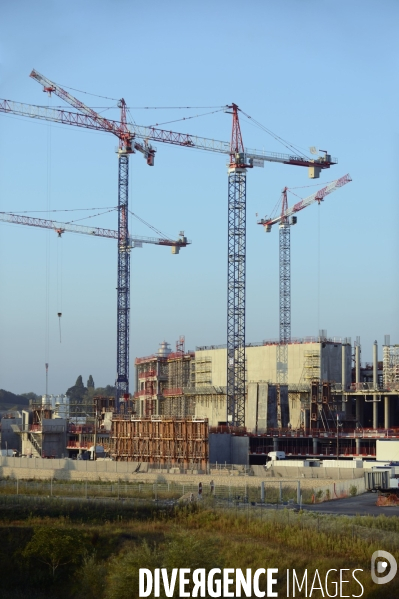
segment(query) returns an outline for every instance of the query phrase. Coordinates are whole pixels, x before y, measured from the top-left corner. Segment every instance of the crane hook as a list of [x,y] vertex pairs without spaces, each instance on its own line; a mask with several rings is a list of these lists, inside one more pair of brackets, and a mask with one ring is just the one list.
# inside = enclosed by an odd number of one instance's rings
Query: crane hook
[[59,328],[60,344],[61,342],[61,321],[62,313],[60,312],[57,313],[59,320]]

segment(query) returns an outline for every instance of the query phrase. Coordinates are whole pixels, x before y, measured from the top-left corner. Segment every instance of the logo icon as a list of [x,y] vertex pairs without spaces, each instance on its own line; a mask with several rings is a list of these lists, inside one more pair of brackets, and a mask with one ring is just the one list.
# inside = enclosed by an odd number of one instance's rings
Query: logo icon
[[[371,576],[374,583],[379,584],[385,584],[393,580],[397,572],[397,563],[393,555],[388,552],[381,550],[377,550],[379,551],[374,552],[371,558]],[[387,570],[389,565],[389,571]],[[387,573],[384,575],[382,574]]]

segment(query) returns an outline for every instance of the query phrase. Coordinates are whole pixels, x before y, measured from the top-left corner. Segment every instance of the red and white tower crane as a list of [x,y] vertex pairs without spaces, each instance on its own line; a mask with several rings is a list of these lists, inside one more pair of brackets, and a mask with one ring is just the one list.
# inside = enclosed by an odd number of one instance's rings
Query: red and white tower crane
[[130,299],[130,251],[128,227],[128,208],[129,156],[137,151],[141,152],[146,159],[149,166],[153,166],[155,151],[147,142],[142,143],[134,140],[134,136],[127,126],[126,111],[126,104],[123,98],[117,103],[122,113],[119,124],[104,118],[59,86],[33,69],[30,76],[43,86],[43,91],[56,95],[78,110],[86,119],[80,123],[82,127],[91,122],[96,123],[98,129],[112,133],[119,139],[118,158],[118,263],[117,286],[117,365],[116,388],[116,405],[119,410],[120,401],[129,399],[129,367]]
[[277,348],[277,383],[288,384],[288,345],[291,340],[291,271],[290,248],[290,227],[297,223],[296,213],[315,202],[319,204],[328,195],[351,181],[351,176],[347,174],[331,183],[305,199],[288,208],[287,194],[289,190],[286,186],[282,192],[281,203],[281,211],[279,216],[272,218],[265,217],[257,222],[264,226],[265,232],[270,232],[273,225],[279,224],[279,344]]
[[[26,216],[5,212],[0,212],[0,222],[4,222],[12,224],[31,226],[54,230],[60,238],[66,232],[76,233],[88,235],[96,237],[102,237],[119,240],[118,231],[104,228],[86,226]],[[162,246],[167,246],[172,248],[172,254],[178,254],[181,248],[191,244],[191,241],[184,236],[184,232],[179,232],[179,239],[173,240],[166,237],[162,238],[151,237],[132,235],[128,235],[128,246],[130,249],[139,248],[144,244],[150,244]]]
[[19,103],[0,99],[0,112],[35,118],[112,133],[119,138],[118,229],[119,240],[118,253],[118,309],[117,388],[118,400],[129,391],[128,373],[129,357],[129,303],[130,267],[127,237],[128,189],[128,156],[137,150],[143,153],[150,167],[154,164],[155,149],[148,142],[153,141],[230,155],[229,169],[228,202],[228,314],[227,341],[228,351],[227,364],[228,392],[228,422],[242,427],[245,423],[245,265],[246,258],[245,235],[246,195],[246,169],[255,166],[263,166],[265,161],[307,167],[311,178],[318,178],[321,171],[337,163],[327,152],[322,156],[312,159],[301,156],[255,150],[244,148],[238,118],[239,107],[235,104],[227,107],[233,113],[233,127],[231,141],[227,142],[127,123],[125,100],[120,100],[121,122],[106,119],[85,105],[53,82],[33,70],[31,76],[43,85],[43,91],[56,94],[77,109],[78,113]]

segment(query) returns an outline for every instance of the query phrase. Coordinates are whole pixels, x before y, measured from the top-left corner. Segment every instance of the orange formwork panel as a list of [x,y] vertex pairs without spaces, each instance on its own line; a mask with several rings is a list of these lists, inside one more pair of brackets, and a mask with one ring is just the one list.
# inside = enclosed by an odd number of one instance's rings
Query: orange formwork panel
[[184,468],[190,468],[205,469],[209,458],[208,420],[200,420],[179,418],[161,417],[135,419],[127,420],[115,415],[112,423],[111,440],[111,452],[115,460],[145,462],[163,465],[177,465]]

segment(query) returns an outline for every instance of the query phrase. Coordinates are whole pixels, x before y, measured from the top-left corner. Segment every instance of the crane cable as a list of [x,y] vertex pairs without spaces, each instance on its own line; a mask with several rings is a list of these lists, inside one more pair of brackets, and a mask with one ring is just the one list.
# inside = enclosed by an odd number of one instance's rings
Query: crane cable
[[91,215],[77,219],[72,220],[65,223],[66,224],[70,224],[84,220],[86,220],[92,218],[118,210],[118,208],[116,207],[112,207],[111,209]]
[[299,157],[309,159],[302,151],[286,140],[285,140],[273,132],[265,126],[243,111],[244,110],[239,109],[242,114],[247,117],[247,119],[257,127],[265,132],[272,137],[277,141],[282,144],[285,148],[294,153]]
[[[50,259],[51,255],[50,236],[50,231],[47,231],[46,242],[45,281],[45,353],[46,375],[46,401],[47,403],[48,389],[48,375],[49,353],[49,337],[50,323],[49,319],[50,305]],[[46,191],[46,202],[47,216],[49,217],[51,206],[51,129],[51,121],[47,127],[47,156]],[[48,102],[49,104],[50,99],[49,97]]]
[[318,303],[317,310],[318,326],[319,336],[320,334],[320,286],[321,270],[320,265],[321,267],[320,252],[321,248],[320,247],[320,242],[321,236],[320,232],[321,228],[321,220],[320,216],[321,212],[320,208],[320,204],[319,202],[318,219],[318,271],[318,300],[317,298]]
[[195,115],[190,116],[159,123],[155,123],[154,125],[150,125],[149,127],[156,127],[163,126],[167,124],[189,120],[196,118],[213,114],[224,111],[226,110],[226,106],[223,107],[213,111]]
[[[110,210],[117,209],[117,207],[94,207],[90,208],[86,208],[64,209],[53,209],[49,211],[50,212],[54,213],[55,212],[73,212],[78,211],[101,210]],[[10,211],[1,211],[4,212],[12,212],[15,214],[22,214],[39,213],[48,212],[47,210],[34,210],[36,211],[30,210],[29,211],[23,210],[15,210],[14,208]]]
[[57,300],[58,312],[57,312],[59,323],[59,339],[61,344],[61,325],[62,309],[62,305],[63,273],[63,251],[62,236],[59,236],[58,240],[57,249]]
[[162,239],[166,239],[170,241],[173,241],[170,237],[166,235],[143,219],[136,214],[129,210],[129,213],[138,220],[144,224],[152,230],[158,235],[160,235]]

